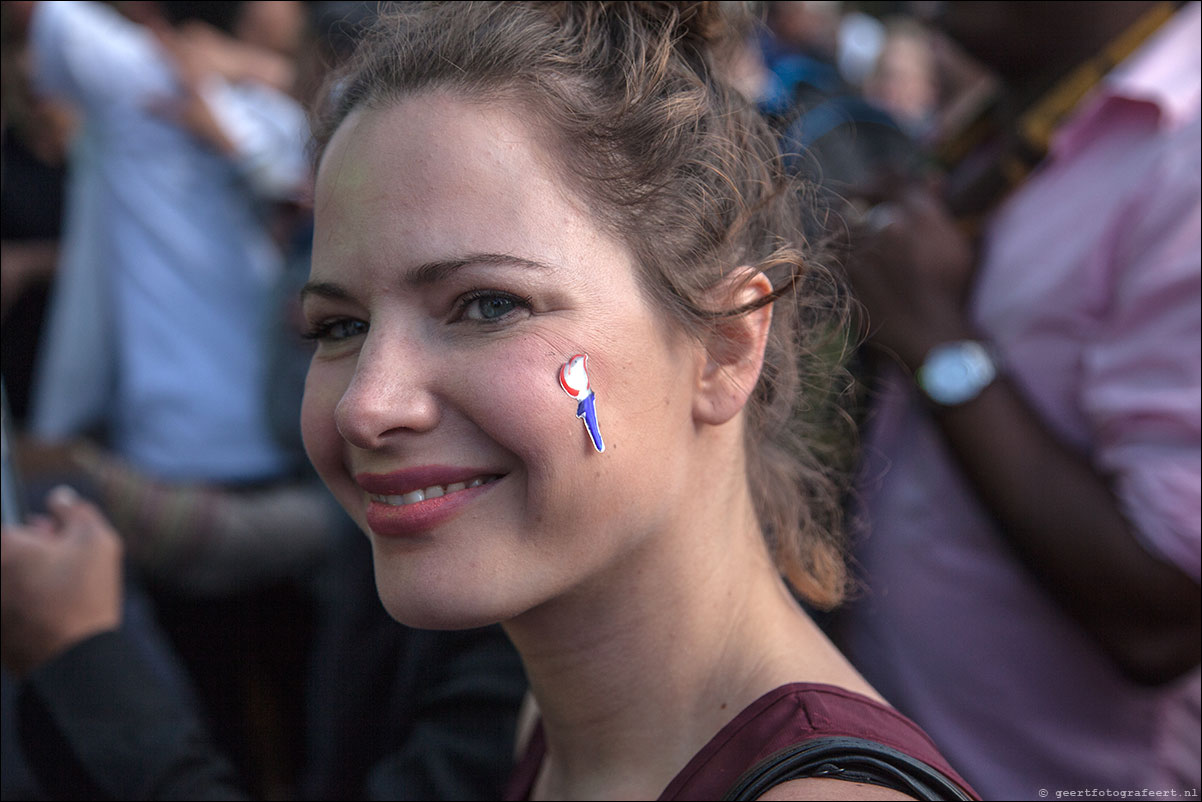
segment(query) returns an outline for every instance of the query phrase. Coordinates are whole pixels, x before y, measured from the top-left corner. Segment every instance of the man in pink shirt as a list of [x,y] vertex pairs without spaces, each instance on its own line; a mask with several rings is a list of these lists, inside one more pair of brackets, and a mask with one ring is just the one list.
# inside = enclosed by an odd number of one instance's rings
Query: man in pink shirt
[[[1199,784],[1200,360],[1199,5],[1191,2],[1177,11],[1138,3],[950,4],[949,32],[999,70],[1025,109],[1081,64],[1104,76],[1054,127],[1043,162],[987,216],[977,254],[942,202],[915,190],[876,210],[849,266],[870,320],[872,342],[901,361],[882,371],[868,426],[859,499],[866,531],[855,546],[865,590],[831,625],[840,644],[873,685],[928,732],[985,798],[1056,799],[1059,792],[1197,797]],[[1132,46],[1139,44],[1116,68],[1092,57]],[[1013,116],[1029,128],[1041,119]]]

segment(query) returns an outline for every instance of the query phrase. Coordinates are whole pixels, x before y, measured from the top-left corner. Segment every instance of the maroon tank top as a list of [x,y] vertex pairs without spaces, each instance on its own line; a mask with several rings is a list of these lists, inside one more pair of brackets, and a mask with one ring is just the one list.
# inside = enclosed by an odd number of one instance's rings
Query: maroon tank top
[[[978,799],[974,791],[947,763],[928,736],[914,722],[886,705],[836,686],[808,683],[790,683],[766,693],[732,719],[690,760],[661,793],[658,800],[711,800],[720,799],[749,768],[784,748],[816,738],[834,736],[862,738],[884,744],[938,769]],[[528,799],[546,750],[541,722],[533,733],[525,754],[515,767],[504,797],[512,801]]]

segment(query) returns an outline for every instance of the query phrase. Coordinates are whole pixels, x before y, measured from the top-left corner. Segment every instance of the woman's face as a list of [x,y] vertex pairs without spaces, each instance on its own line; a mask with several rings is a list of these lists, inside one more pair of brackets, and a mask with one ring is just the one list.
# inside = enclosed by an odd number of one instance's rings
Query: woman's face
[[[321,477],[372,541],[380,596],[395,618],[416,627],[467,627],[504,620],[631,565],[688,501],[693,388],[705,357],[699,346],[673,332],[640,293],[629,248],[603,232],[558,176],[552,156],[518,114],[428,92],[379,109],[358,110],[341,126],[327,149],[318,175],[312,275],[304,296],[304,314],[318,344],[307,379],[302,418],[306,448]],[[597,453],[558,378],[562,364],[585,352],[606,452]]]

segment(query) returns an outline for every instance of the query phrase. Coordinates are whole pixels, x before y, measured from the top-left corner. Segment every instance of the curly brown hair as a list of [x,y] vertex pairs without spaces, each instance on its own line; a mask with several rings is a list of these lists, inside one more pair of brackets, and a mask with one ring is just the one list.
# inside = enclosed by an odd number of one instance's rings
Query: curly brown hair
[[[722,334],[722,320],[773,303],[773,318],[761,376],[747,406],[745,439],[749,482],[761,526],[778,567],[803,599],[822,609],[839,603],[846,587],[841,508],[855,432],[841,402],[852,386],[843,365],[849,344],[849,299],[836,274],[805,254],[814,250],[802,234],[803,192],[785,172],[773,132],[750,103],[722,79],[726,55],[745,43],[750,17],[733,16],[728,4],[713,2],[458,2],[398,4],[382,15],[351,61],[328,83],[331,90],[313,129],[319,152],[353,109],[385,105],[418,92],[440,89],[483,101],[516,104],[548,133],[565,179],[578,191],[602,225],[630,246],[642,269],[641,287],[674,325],[707,342]],[[763,273],[773,282],[773,294],[746,308],[713,309],[714,291],[745,265]]]

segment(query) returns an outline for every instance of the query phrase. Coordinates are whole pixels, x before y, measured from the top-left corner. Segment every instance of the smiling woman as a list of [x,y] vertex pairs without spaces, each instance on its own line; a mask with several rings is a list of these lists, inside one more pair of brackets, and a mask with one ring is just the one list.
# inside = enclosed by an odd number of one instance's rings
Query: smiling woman
[[767,125],[724,79],[724,55],[746,30],[720,2],[475,3],[397,3],[339,77],[320,128],[312,266],[302,305],[315,347],[305,389],[301,427],[315,469],[370,541],[380,599],[398,622],[428,629],[461,629],[500,622],[521,655],[531,686],[529,725],[508,795],[514,799],[967,798],[972,794],[917,726],[893,710],[826,639],[797,600],[828,609],[844,595],[839,477],[828,444],[849,441],[828,428],[840,421],[839,394],[850,383],[835,353],[848,342],[846,293],[801,237],[802,209]]
[[[321,129],[313,263],[303,307],[318,346],[308,376],[302,419],[306,448],[320,475],[372,542],[379,595],[394,618],[413,626],[456,629],[501,621],[524,658],[538,720],[511,796],[544,798],[713,798],[779,748],[825,735],[854,735],[889,745],[952,773],[916,727],[892,711],[815,628],[786,585],[814,606],[831,607],[843,594],[838,479],[816,430],[840,417],[823,409],[846,383],[821,346],[846,337],[844,297],[833,275],[803,255],[798,195],[785,178],[765,123],[722,80],[722,54],[741,29],[714,3],[473,3],[404,5],[381,24],[336,86]],[[915,786],[861,776],[878,787],[782,774],[766,798],[888,796]]]

